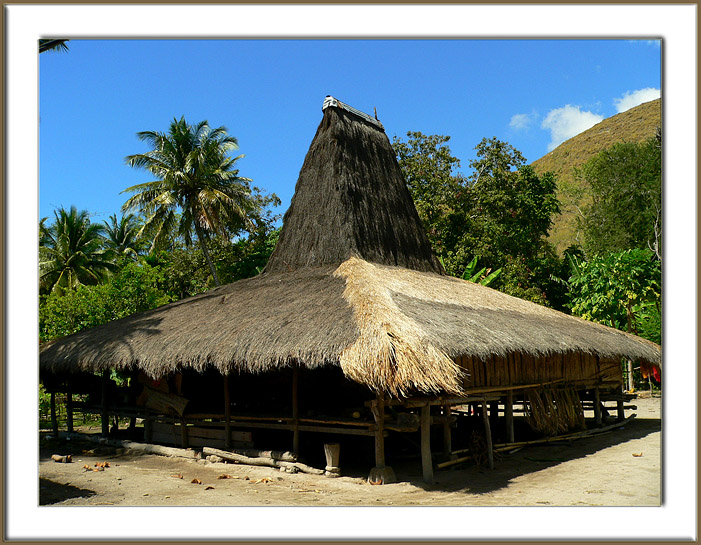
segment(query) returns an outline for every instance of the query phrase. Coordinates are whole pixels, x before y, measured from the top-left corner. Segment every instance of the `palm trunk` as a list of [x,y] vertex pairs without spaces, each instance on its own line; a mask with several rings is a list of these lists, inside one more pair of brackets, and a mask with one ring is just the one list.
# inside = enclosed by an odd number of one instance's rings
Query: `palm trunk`
[[195,228],[202,250],[211,272],[216,286],[221,286],[220,281],[216,269],[213,264],[206,244],[204,233],[198,224],[194,222]]

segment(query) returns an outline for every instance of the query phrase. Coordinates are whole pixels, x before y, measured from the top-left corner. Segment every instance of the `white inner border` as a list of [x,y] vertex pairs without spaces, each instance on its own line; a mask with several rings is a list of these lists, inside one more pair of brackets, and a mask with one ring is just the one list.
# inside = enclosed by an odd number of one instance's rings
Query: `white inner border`
[[[452,5],[436,6],[414,5],[272,5],[162,5],[6,5],[7,143],[7,358],[5,392],[7,412],[6,443],[7,539],[171,538],[176,539],[324,539],[529,539],[696,539],[697,484],[696,417],[696,235],[697,5]],[[665,167],[665,279],[664,382],[665,386],[663,508],[507,508],[467,507],[417,508],[303,508],[178,508],[119,508],[118,519],[130,524],[106,525],[116,514],[108,507],[38,507],[38,486],[32,477],[31,455],[38,468],[37,441],[37,274],[35,270],[38,211],[38,38],[53,37],[210,37],[231,38],[280,37],[597,38],[663,38],[663,88]]]

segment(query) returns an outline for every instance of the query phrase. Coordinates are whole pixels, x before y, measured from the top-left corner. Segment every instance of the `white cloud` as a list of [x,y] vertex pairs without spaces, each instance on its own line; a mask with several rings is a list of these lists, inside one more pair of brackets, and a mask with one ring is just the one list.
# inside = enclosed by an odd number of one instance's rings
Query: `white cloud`
[[613,101],[618,113],[620,113],[646,102],[648,102],[660,98],[661,94],[660,90],[655,88],[645,88],[634,91],[627,91],[621,98],[617,98]]
[[509,126],[517,130],[525,130],[529,128],[537,119],[537,113],[533,112],[529,114],[516,114],[512,116]]
[[565,107],[552,110],[549,112],[541,124],[542,128],[547,129],[551,131],[551,141],[548,147],[548,151],[551,151],[563,142],[572,137],[590,128],[603,120],[603,117],[590,111],[582,111],[580,107],[567,104]]

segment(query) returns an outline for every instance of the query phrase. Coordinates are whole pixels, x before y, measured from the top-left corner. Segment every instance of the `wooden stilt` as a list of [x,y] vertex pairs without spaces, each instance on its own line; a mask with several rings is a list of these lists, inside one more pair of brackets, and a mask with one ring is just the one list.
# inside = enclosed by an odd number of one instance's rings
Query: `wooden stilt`
[[109,436],[109,424],[108,401],[109,375],[109,370],[102,371],[101,396],[101,412],[102,436]]
[[181,436],[182,448],[189,448],[189,439],[187,425],[185,417],[181,417],[180,422],[181,432]]
[[513,406],[513,391],[509,391],[506,398],[505,405],[505,418],[506,424],[507,442],[512,444],[515,440],[514,433]]
[[147,443],[151,443],[153,436],[153,429],[150,410],[146,407],[144,411],[144,441]]
[[624,402],[621,398],[621,400],[617,400],[617,421],[620,421],[625,420]]
[[56,408],[56,394],[52,391],[50,394],[50,410],[51,422],[53,434],[55,439],[58,439],[59,430],[58,427],[58,422]]
[[73,406],[72,392],[71,389],[70,380],[67,381],[66,404],[67,430],[68,433],[73,433],[74,429]]
[[487,445],[487,451],[489,468],[494,470],[494,464],[493,447],[491,431],[489,416],[487,410],[487,403],[485,399],[481,404],[481,409],[484,426]]
[[328,477],[338,477],[340,473],[339,461],[340,457],[340,443],[324,443],[324,449],[326,461],[325,474]]
[[492,429],[498,430],[498,426],[499,420],[498,421],[499,411],[499,401],[492,401],[489,405],[490,425]]
[[427,404],[421,407],[420,419],[421,439],[421,453],[423,473],[423,478],[424,482],[431,484],[433,483],[433,467],[430,443],[430,426],[431,422],[430,411],[430,405]]
[[293,433],[293,445],[292,450],[295,454],[299,455],[299,413],[298,394],[299,372],[299,368],[296,364],[293,368],[292,387],[292,402],[293,422],[294,426]]
[[602,426],[602,415],[600,395],[600,390],[598,387],[594,389],[594,404],[595,422],[597,426]]
[[230,385],[230,375],[227,373],[224,377],[224,406],[225,428],[225,446],[227,449],[231,448],[231,414],[230,391],[229,387]]
[[388,484],[396,481],[393,469],[385,465],[384,433],[385,433],[384,422],[384,396],[379,394],[371,404],[371,409],[375,422],[375,467],[371,469],[368,481],[374,484]]
[[450,405],[443,405],[443,414],[444,418],[443,423],[443,446],[444,454],[449,460],[452,455],[452,434],[451,430],[450,423],[451,410]]

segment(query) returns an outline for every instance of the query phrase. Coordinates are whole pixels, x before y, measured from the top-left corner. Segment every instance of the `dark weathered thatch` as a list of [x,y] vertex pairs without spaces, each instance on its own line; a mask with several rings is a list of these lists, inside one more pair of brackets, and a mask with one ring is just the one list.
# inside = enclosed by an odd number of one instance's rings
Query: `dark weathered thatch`
[[302,167],[291,204],[284,217],[284,224],[278,244],[267,265],[266,272],[283,272],[303,267],[340,264],[353,255],[371,262],[442,273],[442,267],[433,253],[396,160],[396,156],[384,131],[339,108],[327,108]]
[[556,355],[590,354],[602,358],[626,357],[660,366],[660,346],[628,334],[530,303],[473,283],[446,276],[431,251],[386,135],[379,128],[337,108],[327,108],[304,164],[290,209],[286,214],[280,241],[264,273],[160,308],[87,330],[41,346],[41,366],[56,371],[137,367],[157,377],[179,369],[215,367],[224,373],[234,370],[258,373],[294,363],[310,368],[328,365],[340,366],[346,377],[375,390],[401,396],[416,392],[461,392],[465,381],[458,361],[463,357],[482,358],[523,354],[536,359]]

